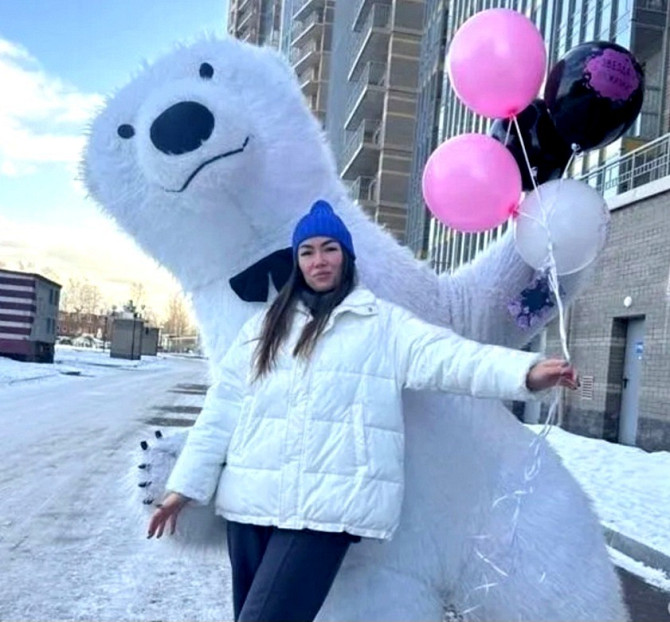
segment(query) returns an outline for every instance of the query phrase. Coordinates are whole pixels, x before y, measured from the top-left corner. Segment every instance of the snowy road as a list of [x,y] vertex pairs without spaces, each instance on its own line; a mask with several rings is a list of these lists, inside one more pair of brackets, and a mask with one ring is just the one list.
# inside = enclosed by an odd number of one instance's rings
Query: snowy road
[[130,370],[115,369],[95,378],[57,378],[41,383],[21,383],[0,388],[0,465],[0,565],[3,585],[0,589],[0,620],[197,620],[232,619],[227,560],[180,557],[163,542],[144,539],[144,523],[123,510],[127,493],[122,480],[129,468],[133,448],[154,429],[145,423],[171,409],[191,410],[202,402],[202,397],[173,391],[180,384],[206,382],[206,366],[203,361],[171,359],[159,365]]
[[[167,358],[131,369],[101,367],[105,354],[65,353],[61,367],[80,369],[82,377],[58,377],[58,366],[49,371],[55,374],[46,380],[0,384],[0,593],[0,622],[27,620],[84,620],[137,621],[232,620],[230,574],[226,559],[180,554],[163,541],[145,540],[146,519],[126,510],[129,492],[124,479],[136,461],[133,454],[141,439],[151,439],[154,428],[194,418],[204,398],[205,361]],[[668,620],[668,593],[649,586],[637,577],[620,570],[633,621]],[[585,457],[595,453],[591,447],[580,453],[576,449],[591,439],[574,438],[572,463],[581,468],[580,476],[599,493],[593,465],[584,466]],[[567,442],[569,435],[555,431],[556,440]],[[605,510],[616,515],[615,509],[605,503]],[[599,484],[608,490],[610,482]]]

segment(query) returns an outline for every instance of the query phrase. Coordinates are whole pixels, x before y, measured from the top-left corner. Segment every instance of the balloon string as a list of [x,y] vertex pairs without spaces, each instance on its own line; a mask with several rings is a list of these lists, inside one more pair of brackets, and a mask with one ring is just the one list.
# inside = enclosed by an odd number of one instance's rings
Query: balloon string
[[[517,539],[518,520],[521,512],[523,499],[534,492],[533,482],[541,472],[543,453],[547,443],[546,439],[552,427],[557,421],[560,411],[561,392],[556,387],[547,417],[541,431],[534,437],[529,446],[530,454],[527,459],[523,475],[524,479],[523,486],[514,492],[505,494],[493,502],[491,511],[502,510],[503,502],[513,502],[513,512],[510,522],[509,546],[513,549]],[[542,214],[541,220],[527,214],[520,213],[518,217],[525,217],[537,223],[546,233],[548,241],[548,258],[546,264],[549,285],[557,303],[561,343],[565,359],[570,362],[565,325],[565,315],[551,237],[548,225],[549,214],[556,208],[554,203],[549,212],[542,200],[541,193],[534,175],[516,116],[511,119],[515,125],[534,190],[537,194]],[[469,590],[465,596],[464,605],[468,605],[475,594],[484,591],[484,597],[488,596],[489,589],[499,586],[499,582],[489,580],[487,574],[492,569],[504,580],[509,577],[514,568],[515,563],[513,558],[509,568],[505,569],[499,561],[493,559],[494,554],[499,551],[495,548],[489,553],[484,545],[494,539],[492,534],[479,534],[471,537],[481,540],[480,544],[474,548],[475,555],[484,563],[483,583]],[[472,613],[482,606],[480,602],[462,611],[461,615]],[[573,147],[573,152],[566,168],[572,163],[577,151]],[[542,572],[539,579],[540,584],[546,579],[546,573]],[[509,123],[505,143],[506,146],[512,124]]]
[[[565,360],[569,362],[571,359],[567,341],[567,333],[565,325],[565,318],[564,307],[560,292],[560,288],[550,229],[548,223],[550,212],[545,205],[539,188],[532,169],[517,117],[515,115],[512,119],[518,135],[524,157],[534,189],[537,194],[542,214],[542,221],[537,221],[546,232],[548,243],[548,254],[546,264],[549,285],[556,300],[559,317],[559,330],[562,350]],[[574,148],[569,162],[570,164],[575,155],[576,151]],[[555,208],[554,204],[551,211]]]
[[534,191],[536,191],[540,200],[539,202],[544,214],[544,206],[542,202],[541,195],[535,176],[533,173],[533,168],[531,165],[529,158],[518,121],[517,117],[516,115],[512,117],[513,124],[514,123],[521,146],[524,157],[529,173],[533,187]]
[[568,346],[564,305],[560,293],[560,284],[559,284],[555,261],[553,261],[549,268],[548,277],[551,288],[555,295],[558,309],[559,319],[559,330],[562,349],[564,358],[567,362],[571,362],[571,358]]
[[507,147],[511,131],[512,125],[513,124],[509,121],[508,120],[506,134],[504,143],[503,144]]

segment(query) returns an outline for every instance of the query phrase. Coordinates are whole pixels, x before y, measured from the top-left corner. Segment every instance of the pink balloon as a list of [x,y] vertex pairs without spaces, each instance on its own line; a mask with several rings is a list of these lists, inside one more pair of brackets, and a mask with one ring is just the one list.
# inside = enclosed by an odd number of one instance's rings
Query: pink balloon
[[491,137],[479,134],[464,134],[446,141],[433,152],[424,169],[422,184],[424,200],[435,217],[448,226],[463,232],[480,232],[500,225],[516,212],[521,197],[522,185],[519,169],[513,157],[503,145]]
[[531,21],[520,13],[507,9],[490,9],[476,14],[463,24],[452,39],[447,59],[448,71],[453,88],[460,99],[473,111],[489,118],[509,118],[517,114],[529,105],[539,92],[546,70],[546,52],[542,35]]

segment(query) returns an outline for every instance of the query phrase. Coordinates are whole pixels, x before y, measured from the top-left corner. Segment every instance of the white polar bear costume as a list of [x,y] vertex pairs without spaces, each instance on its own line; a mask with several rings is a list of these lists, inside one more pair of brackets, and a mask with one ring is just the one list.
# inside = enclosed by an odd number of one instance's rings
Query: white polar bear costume
[[[361,281],[377,295],[402,305],[430,322],[451,326],[465,337],[519,348],[533,336],[511,317],[508,306],[533,280],[533,271],[519,259],[509,235],[455,275],[437,275],[362,213],[338,177],[332,155],[288,65],[276,52],[229,40],[204,40],[176,51],[147,68],[109,100],[93,124],[84,164],[84,178],[93,197],[147,253],[171,271],[192,297],[215,379],[220,360],[243,322],[265,303],[244,301],[231,289],[231,278],[243,296],[250,265],[255,265],[261,291],[272,280],[263,258],[289,246],[294,225],[316,199],[328,200],[347,224],[355,242]],[[523,477],[532,459],[530,446],[534,436],[497,401],[408,391],[404,398],[406,433],[406,489],[401,524],[391,543],[368,540],[352,546],[319,617],[324,620],[441,620],[446,617],[470,620],[626,620],[627,615],[599,525],[583,492],[549,447],[544,447],[539,475],[529,484]],[[561,281],[567,298],[574,297],[583,274]]]

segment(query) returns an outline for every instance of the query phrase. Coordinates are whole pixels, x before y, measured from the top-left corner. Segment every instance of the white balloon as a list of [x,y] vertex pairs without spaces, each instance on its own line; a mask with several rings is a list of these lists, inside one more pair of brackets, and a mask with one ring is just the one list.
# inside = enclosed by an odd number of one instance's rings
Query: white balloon
[[549,181],[527,195],[520,205],[514,228],[516,248],[523,259],[532,267],[540,270],[550,265],[550,241],[558,275],[570,274],[581,270],[593,262],[605,245],[610,217],[609,210],[603,197],[594,189],[584,182],[571,179]]

